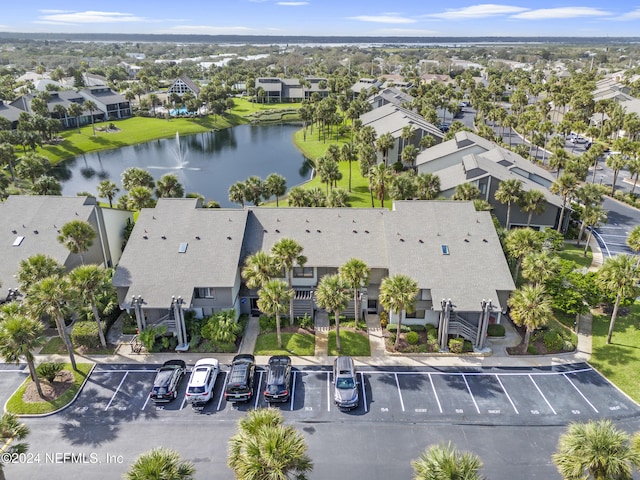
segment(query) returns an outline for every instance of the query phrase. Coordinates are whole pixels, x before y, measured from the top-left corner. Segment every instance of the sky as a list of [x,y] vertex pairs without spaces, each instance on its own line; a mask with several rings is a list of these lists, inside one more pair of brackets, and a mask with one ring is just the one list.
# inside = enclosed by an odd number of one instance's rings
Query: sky
[[111,0],[107,1],[47,0],[2,0],[0,11],[0,31],[29,32],[100,33],[283,35],[344,36],[424,36],[428,37],[519,36],[564,36],[597,37],[640,36],[640,0],[515,0],[502,3],[484,3],[465,0],[450,0],[442,2],[435,0]]

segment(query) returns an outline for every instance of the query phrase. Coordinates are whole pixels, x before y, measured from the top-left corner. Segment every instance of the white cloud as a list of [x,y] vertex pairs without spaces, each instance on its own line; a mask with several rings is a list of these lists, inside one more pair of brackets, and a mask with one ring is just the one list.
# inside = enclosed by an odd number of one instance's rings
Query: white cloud
[[35,23],[68,24],[110,23],[135,22],[140,22],[145,21],[145,17],[139,17],[129,13],[115,12],[89,11],[83,12],[69,12],[49,14],[44,15]]
[[529,9],[521,7],[505,5],[489,4],[479,4],[457,9],[448,9],[444,12],[440,13],[424,15],[424,17],[452,20],[475,18],[482,18],[496,16],[507,15],[526,11]]
[[541,9],[531,10],[513,15],[511,18],[531,20],[559,19],[568,18],[584,17],[607,16],[612,14],[599,8],[585,7],[561,7],[559,8]]
[[348,17],[349,19],[356,20],[364,22],[383,23],[402,24],[414,23],[417,22],[413,19],[397,16],[386,16],[382,15],[376,16],[370,16],[364,15],[362,16]]
[[635,20],[640,19],[640,8],[631,11],[623,14],[623,15],[613,18],[615,20],[624,20],[622,21],[631,20]]
[[52,9],[42,9],[38,11],[43,14],[51,14],[68,13],[72,13],[73,11],[66,10]]
[[310,2],[302,1],[280,1],[275,3],[277,4],[275,5],[286,6],[300,6],[309,5]]

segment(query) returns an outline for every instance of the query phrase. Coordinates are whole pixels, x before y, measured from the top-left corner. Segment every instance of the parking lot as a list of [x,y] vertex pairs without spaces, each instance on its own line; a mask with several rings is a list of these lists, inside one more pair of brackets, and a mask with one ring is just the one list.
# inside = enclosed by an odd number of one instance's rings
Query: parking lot
[[[332,373],[330,367],[295,368],[292,377],[291,401],[273,406],[282,410],[285,416],[297,421],[337,421],[347,419],[377,421],[507,425],[533,425],[564,424],[570,421],[604,417],[622,418],[639,414],[640,409],[586,363],[553,367],[528,369],[516,368],[391,368],[362,367],[358,372],[361,402],[357,409],[348,412],[340,411],[333,403]],[[223,393],[228,367],[222,368],[215,385],[213,398],[201,412],[194,412],[185,402],[186,376],[181,382],[178,398],[170,403],[155,405],[148,396],[155,374],[155,366],[125,365],[99,365],[93,372],[76,402],[67,410],[67,414],[136,418],[141,417],[158,418],[202,415],[220,420],[236,420],[247,410],[268,406],[263,397],[265,367],[257,367],[253,398],[247,403],[232,404],[225,401]]]

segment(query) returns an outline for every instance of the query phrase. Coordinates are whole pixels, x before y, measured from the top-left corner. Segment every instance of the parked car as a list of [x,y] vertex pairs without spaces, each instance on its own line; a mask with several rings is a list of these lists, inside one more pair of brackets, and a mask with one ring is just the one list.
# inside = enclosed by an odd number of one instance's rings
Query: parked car
[[348,356],[339,356],[334,361],[333,375],[334,391],[334,401],[338,408],[347,410],[357,408],[359,403],[359,390],[356,373],[355,365],[352,358]]
[[448,132],[450,128],[450,124],[448,123],[441,123],[438,128],[444,133],[446,133]]
[[273,356],[269,359],[266,386],[263,393],[266,401],[270,403],[279,402],[287,402],[291,395],[291,357],[283,355]]
[[191,373],[186,392],[186,401],[192,405],[203,404],[211,400],[215,383],[219,372],[219,363],[217,359],[211,358],[205,358],[197,361]]
[[238,402],[249,401],[253,394],[253,386],[255,370],[255,359],[253,355],[249,354],[239,354],[234,357],[232,362],[231,369],[228,376],[224,395],[226,400],[233,403]]
[[176,398],[180,381],[186,372],[186,363],[182,360],[176,359],[165,362],[157,371],[150,397],[155,402],[168,402]]

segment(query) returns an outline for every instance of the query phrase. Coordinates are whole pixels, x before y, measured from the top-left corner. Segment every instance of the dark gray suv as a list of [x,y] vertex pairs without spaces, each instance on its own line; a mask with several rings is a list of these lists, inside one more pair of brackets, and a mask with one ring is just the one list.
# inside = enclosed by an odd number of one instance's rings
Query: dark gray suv
[[359,403],[359,391],[356,373],[355,365],[352,358],[348,356],[340,356],[335,359],[333,372],[334,394],[334,400],[338,408],[347,410],[357,408]]

